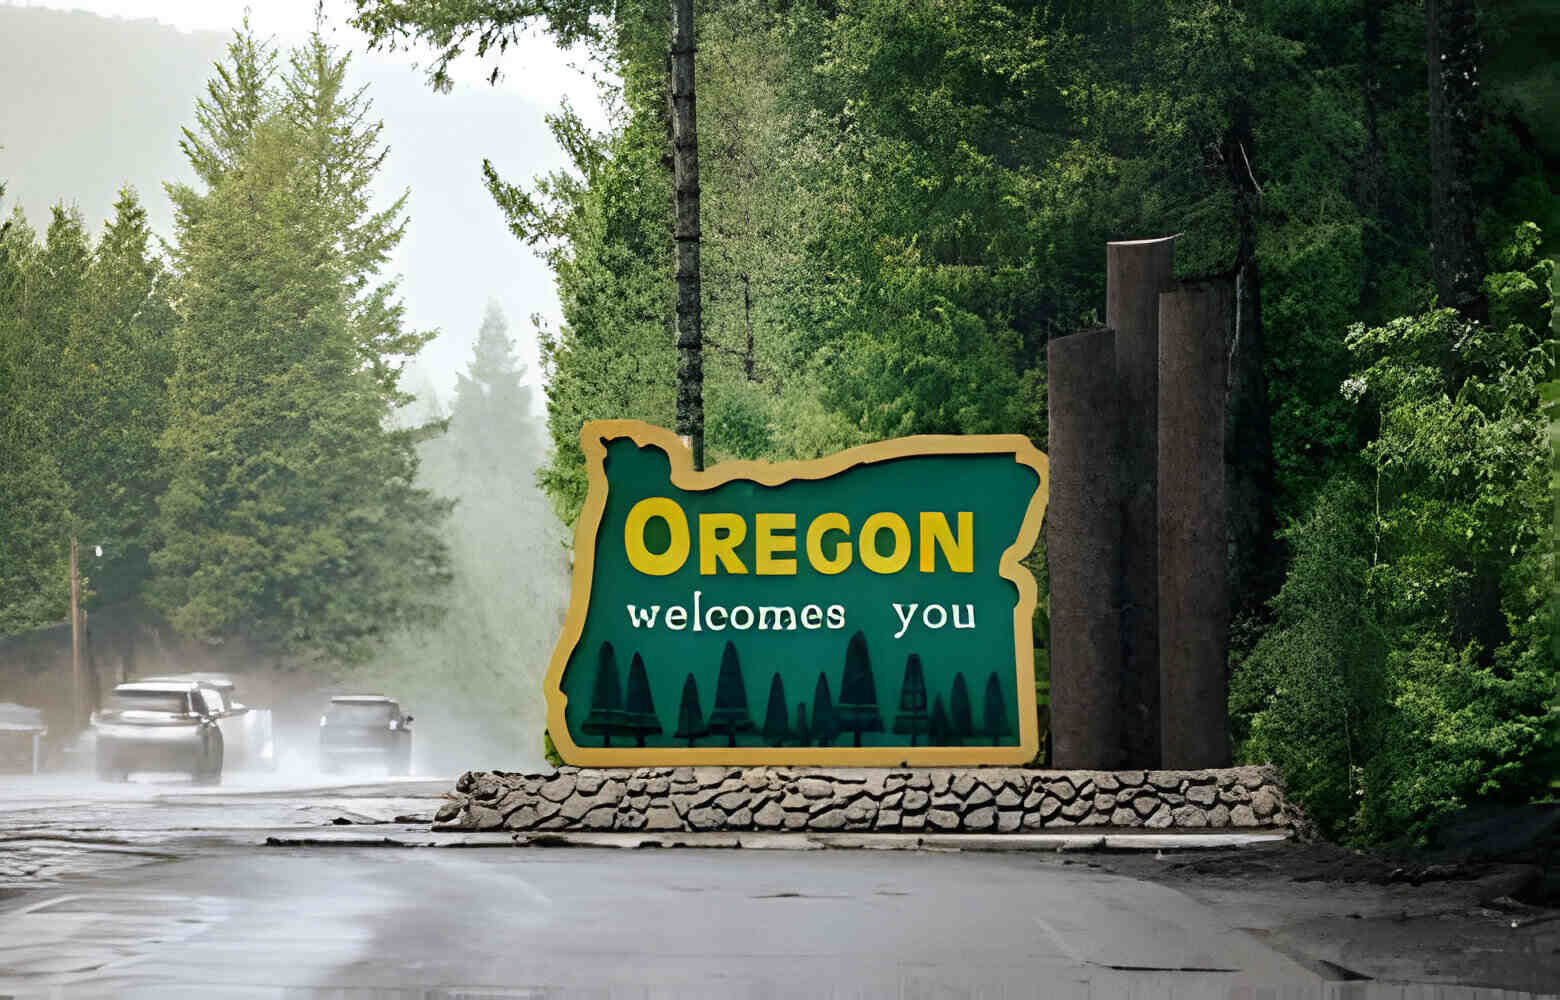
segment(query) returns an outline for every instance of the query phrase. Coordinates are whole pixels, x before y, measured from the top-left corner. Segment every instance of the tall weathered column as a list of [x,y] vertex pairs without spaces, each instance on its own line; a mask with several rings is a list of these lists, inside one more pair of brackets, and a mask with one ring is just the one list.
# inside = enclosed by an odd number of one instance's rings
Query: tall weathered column
[[1121,729],[1118,702],[1121,650],[1117,582],[1120,553],[1120,503],[1116,464],[1109,458],[1118,450],[1119,403],[1115,365],[1115,336],[1103,328],[1052,340],[1048,344],[1050,494],[1046,514],[1046,539],[1051,595],[1051,742],[1053,767],[1108,770],[1120,764]]
[[1158,298],[1159,355],[1158,360],[1158,652],[1160,661],[1162,766],[1173,770],[1228,766],[1230,758],[1227,718],[1227,636],[1229,604],[1226,570],[1227,547],[1224,454],[1226,375],[1225,362],[1226,326],[1232,319],[1230,288],[1222,281],[1165,291]]
[[1121,424],[1122,556],[1119,572],[1121,671],[1119,710],[1122,714],[1123,767],[1152,768],[1160,763],[1160,676],[1158,652],[1157,479],[1158,434],[1159,294],[1173,283],[1173,237],[1107,244],[1106,325],[1115,332],[1115,372],[1119,384]]

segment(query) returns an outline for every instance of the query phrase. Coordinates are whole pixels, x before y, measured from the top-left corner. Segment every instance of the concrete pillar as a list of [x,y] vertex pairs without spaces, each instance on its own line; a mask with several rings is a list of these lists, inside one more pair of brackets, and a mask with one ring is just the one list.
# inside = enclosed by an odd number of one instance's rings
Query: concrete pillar
[[1158,649],[1157,478],[1158,435],[1159,293],[1172,286],[1174,237],[1107,243],[1106,326],[1115,331],[1115,371],[1119,386],[1121,425],[1120,470],[1122,494],[1121,563],[1119,571],[1121,666],[1119,709],[1122,715],[1123,767],[1158,768],[1160,748],[1160,675]]
[[1115,338],[1111,330],[1100,329],[1051,340],[1048,345],[1050,495],[1046,515],[1046,538],[1051,596],[1051,742],[1053,767],[1075,769],[1110,769],[1120,764],[1120,720],[1118,701],[1121,650],[1116,576],[1120,557],[1119,485],[1112,456],[1117,450],[1119,405],[1115,369]]
[[1162,767],[1176,769],[1221,767],[1230,764],[1227,717],[1227,636],[1229,605],[1226,571],[1227,544],[1224,465],[1226,373],[1225,359],[1226,327],[1232,314],[1229,285],[1219,282],[1181,288],[1159,295],[1158,488],[1158,576]]

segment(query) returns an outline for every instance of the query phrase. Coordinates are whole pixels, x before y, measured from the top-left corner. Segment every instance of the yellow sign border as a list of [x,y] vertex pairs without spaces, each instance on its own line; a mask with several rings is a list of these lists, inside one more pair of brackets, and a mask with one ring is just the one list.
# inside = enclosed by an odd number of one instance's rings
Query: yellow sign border
[[[693,469],[691,452],[673,432],[638,420],[587,421],[579,433],[589,479],[588,496],[577,523],[570,603],[562,634],[552,654],[543,686],[549,732],[562,760],[575,766],[620,767],[708,765],[805,765],[874,766],[1016,765],[1031,762],[1040,751],[1036,701],[1021,694],[1034,689],[1032,618],[1038,593],[1033,576],[1021,563],[1037,542],[1049,496],[1049,459],[1023,435],[920,435],[872,443],[818,459],[786,462],[728,461],[698,472]],[[573,742],[565,723],[566,697],[560,687],[564,669],[583,633],[591,592],[596,544],[608,490],[605,472],[606,442],[622,438],[664,450],[670,461],[672,485],[689,492],[706,491],[734,480],[750,480],[765,486],[778,486],[790,481],[827,479],[856,466],[913,456],[977,454],[1009,454],[1038,473],[1040,479],[1015,540],[999,560],[1000,575],[1014,583],[1020,595],[1013,613],[1020,741],[1017,746],[910,747],[582,747]]]

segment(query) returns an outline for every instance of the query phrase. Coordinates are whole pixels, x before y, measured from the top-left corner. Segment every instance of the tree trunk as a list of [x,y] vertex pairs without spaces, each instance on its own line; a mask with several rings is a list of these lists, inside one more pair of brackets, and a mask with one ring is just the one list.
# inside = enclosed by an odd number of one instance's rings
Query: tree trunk
[[676,396],[676,431],[688,441],[695,469],[704,468],[703,361],[701,319],[699,194],[695,90],[695,42],[692,0],[672,0],[671,93],[673,126],[674,236],[676,252],[677,379]]
[[1249,108],[1239,109],[1224,142],[1224,157],[1234,194],[1238,241],[1233,287],[1232,320],[1226,327],[1230,337],[1226,350],[1225,470],[1228,542],[1227,579],[1231,597],[1230,610],[1237,617],[1260,617],[1280,584],[1282,564],[1275,541],[1274,480],[1270,414],[1264,367],[1264,335],[1261,305],[1261,278],[1257,249],[1261,192],[1252,163],[1253,140]]
[[746,338],[743,362],[746,380],[751,383],[756,382],[755,341],[751,313],[751,283],[749,274],[742,274],[744,313]]
[[1379,93],[1381,89],[1381,0],[1363,0],[1363,47],[1361,83],[1365,143],[1357,183],[1357,205],[1362,221],[1361,249],[1362,255],[1361,305],[1367,322],[1380,321],[1380,267],[1386,252],[1381,219],[1384,183],[1384,157],[1379,126]]
[[1427,55],[1430,132],[1431,198],[1431,255],[1432,269],[1441,305],[1454,308],[1471,319],[1482,319],[1486,311],[1482,293],[1483,263],[1476,236],[1476,211],[1472,182],[1481,123],[1478,74],[1481,51],[1474,0],[1427,0]]
[[82,626],[80,604],[80,582],[78,556],[78,541],[73,535],[70,540],[69,565],[71,592],[72,678],[72,736],[85,720],[82,673]]

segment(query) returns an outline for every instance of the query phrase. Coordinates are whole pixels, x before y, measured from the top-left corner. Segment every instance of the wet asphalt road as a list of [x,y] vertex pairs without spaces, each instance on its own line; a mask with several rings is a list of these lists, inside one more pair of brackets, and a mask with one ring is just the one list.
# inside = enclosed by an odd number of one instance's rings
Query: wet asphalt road
[[[269,777],[207,790],[172,781],[113,786],[33,779],[0,781],[0,996],[211,997],[852,997],[1405,996],[1401,989],[1331,982],[1326,969],[1282,955],[1177,890],[1031,854],[846,851],[265,847],[267,836],[307,833],[340,818],[376,830],[422,830],[448,780],[344,784]],[[1278,995],[1244,992],[1252,986],[1279,988]]]

